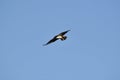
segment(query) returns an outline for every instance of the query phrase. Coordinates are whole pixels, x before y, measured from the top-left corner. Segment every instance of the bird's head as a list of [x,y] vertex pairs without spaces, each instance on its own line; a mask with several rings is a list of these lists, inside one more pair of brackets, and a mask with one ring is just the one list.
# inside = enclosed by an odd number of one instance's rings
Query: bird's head
[[64,36],[64,40],[68,39],[67,38],[67,36]]

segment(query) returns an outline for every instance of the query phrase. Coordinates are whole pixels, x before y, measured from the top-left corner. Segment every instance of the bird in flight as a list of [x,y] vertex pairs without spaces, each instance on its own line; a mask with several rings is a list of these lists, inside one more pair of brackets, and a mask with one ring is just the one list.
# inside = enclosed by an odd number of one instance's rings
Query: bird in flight
[[63,41],[67,39],[67,36],[64,36],[66,33],[70,31],[71,30],[67,30],[67,31],[62,32],[55,36],[49,41],[45,44],[42,46],[45,46],[53,42],[56,42],[54,41],[61,39],[59,40]]

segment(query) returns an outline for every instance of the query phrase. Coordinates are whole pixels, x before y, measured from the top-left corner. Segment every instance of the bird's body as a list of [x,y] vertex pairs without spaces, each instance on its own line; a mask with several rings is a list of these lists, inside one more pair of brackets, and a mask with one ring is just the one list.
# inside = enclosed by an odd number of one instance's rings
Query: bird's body
[[59,39],[63,40],[62,41],[66,39],[68,37],[60,35],[55,38]]
[[59,34],[55,36],[49,41],[45,44],[44,45],[44,46],[56,41],[56,40],[61,39],[59,40],[63,41],[67,39],[67,36],[63,36],[69,31],[71,30],[67,30],[67,31],[62,32]]

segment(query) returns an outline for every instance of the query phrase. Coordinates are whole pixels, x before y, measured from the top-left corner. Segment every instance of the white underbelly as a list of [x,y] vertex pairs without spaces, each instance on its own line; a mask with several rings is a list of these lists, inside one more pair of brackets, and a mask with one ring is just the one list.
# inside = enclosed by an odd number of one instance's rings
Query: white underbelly
[[61,36],[57,36],[56,38],[60,39],[64,37]]

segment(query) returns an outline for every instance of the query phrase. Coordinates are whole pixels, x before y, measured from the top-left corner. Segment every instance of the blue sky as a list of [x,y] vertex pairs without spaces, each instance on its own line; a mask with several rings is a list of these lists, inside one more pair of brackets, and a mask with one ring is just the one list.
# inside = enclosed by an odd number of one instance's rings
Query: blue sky
[[[0,80],[120,80],[120,0],[58,0],[60,1],[54,0],[1,0],[0,3]],[[51,39],[55,35],[61,32],[70,29],[71,31],[65,35],[69,37],[64,41],[59,40],[47,46],[41,46]]]

